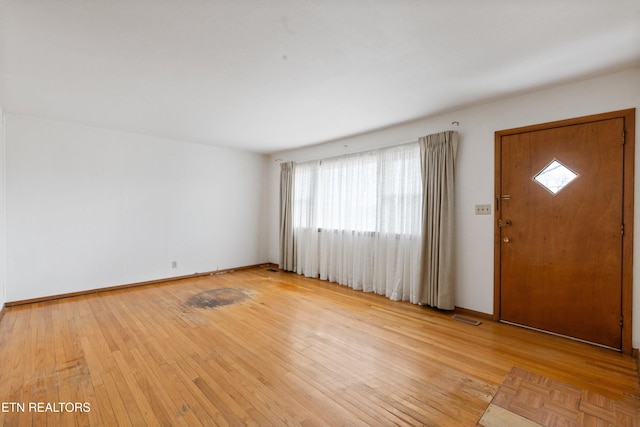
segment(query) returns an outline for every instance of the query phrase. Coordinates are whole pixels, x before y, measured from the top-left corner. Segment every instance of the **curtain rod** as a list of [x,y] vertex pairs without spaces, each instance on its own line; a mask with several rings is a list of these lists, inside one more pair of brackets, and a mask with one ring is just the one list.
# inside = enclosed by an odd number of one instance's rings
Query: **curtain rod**
[[[331,160],[340,157],[351,155],[364,154],[382,150],[394,148],[416,143],[419,141],[417,139],[412,141],[406,142],[394,145],[360,151],[358,151],[329,156],[317,159],[305,160],[297,163],[316,162],[321,162],[325,160]],[[348,148],[348,144],[344,144],[344,148]]]
[[[370,152],[377,151],[388,148],[398,147],[415,143],[419,142],[419,138],[408,142],[401,143],[394,145],[366,150],[353,152],[354,153],[348,153],[326,157],[318,159],[305,160],[302,162],[311,162],[318,161],[327,160],[346,155],[353,154],[361,154]],[[273,160],[277,163],[283,162],[283,158],[278,158]],[[460,126],[458,121],[452,121],[451,124],[456,126]],[[344,144],[344,148],[348,148],[349,144]],[[436,132],[436,133],[447,132],[447,131]],[[448,130],[454,132],[454,130]]]

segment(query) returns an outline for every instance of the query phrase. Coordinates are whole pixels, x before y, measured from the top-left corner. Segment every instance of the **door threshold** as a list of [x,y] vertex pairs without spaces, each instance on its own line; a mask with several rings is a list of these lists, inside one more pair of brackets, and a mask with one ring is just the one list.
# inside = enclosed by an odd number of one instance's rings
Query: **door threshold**
[[537,328],[508,321],[500,319],[499,322],[531,330],[555,336],[572,340],[607,349],[616,351],[617,352],[622,352],[622,348],[617,348],[577,338]]

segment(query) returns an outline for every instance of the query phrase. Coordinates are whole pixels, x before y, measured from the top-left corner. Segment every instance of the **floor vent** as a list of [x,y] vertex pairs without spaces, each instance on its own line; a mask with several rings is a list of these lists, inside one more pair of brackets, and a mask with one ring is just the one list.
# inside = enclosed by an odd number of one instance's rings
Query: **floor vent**
[[476,320],[457,315],[453,315],[452,318],[452,319],[465,323],[476,326],[480,325],[483,322]]
[[272,272],[278,272],[278,270],[272,268],[268,268],[270,269],[267,269],[267,271]]

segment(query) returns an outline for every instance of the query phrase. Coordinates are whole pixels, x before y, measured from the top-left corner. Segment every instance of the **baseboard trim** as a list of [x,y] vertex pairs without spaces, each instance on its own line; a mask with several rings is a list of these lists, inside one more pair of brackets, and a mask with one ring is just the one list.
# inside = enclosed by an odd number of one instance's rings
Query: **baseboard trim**
[[481,319],[487,321],[493,321],[493,315],[464,308],[458,307],[457,306],[453,309],[454,313],[464,315],[468,317],[473,317]]
[[4,316],[6,309],[5,311],[6,307],[6,304],[3,304],[0,308],[0,321],[1,323],[2,319]]
[[638,349],[632,348],[632,354],[635,360],[636,360],[636,364],[638,375],[638,382],[640,386],[640,350]]
[[[166,278],[107,287],[98,288],[81,291],[29,299],[6,302],[5,307],[13,307],[23,305],[47,302],[74,297],[84,296],[127,289],[132,288],[153,285],[199,277],[215,275],[229,273],[234,271],[262,267],[271,267],[273,263],[262,263],[260,264],[250,265],[218,270],[179,276],[170,277]],[[0,319],[3,313],[0,312]]]

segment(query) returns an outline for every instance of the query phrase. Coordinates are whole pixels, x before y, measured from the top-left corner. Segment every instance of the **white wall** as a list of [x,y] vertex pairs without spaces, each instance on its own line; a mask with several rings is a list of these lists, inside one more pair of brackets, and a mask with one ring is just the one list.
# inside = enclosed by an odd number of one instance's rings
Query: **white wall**
[[[14,301],[234,267],[267,262],[266,237],[259,237],[266,224],[263,214],[266,156],[257,154],[123,132],[6,114],[7,171],[7,301]],[[176,260],[178,268],[172,268],[171,262]]]
[[[454,129],[460,132],[460,143],[456,167],[456,217],[457,225],[456,254],[457,269],[456,288],[456,306],[491,314],[493,311],[493,216],[474,216],[474,204],[494,204],[494,131],[630,108],[640,109],[640,68],[629,71],[545,90],[417,121],[367,134],[302,149],[275,154],[271,156],[270,232],[269,260],[278,263],[278,216],[279,164],[276,159],[287,161],[302,161],[410,142],[423,135]],[[640,348],[640,278],[634,273],[633,348]],[[635,203],[636,247],[634,258],[634,272],[640,269],[640,209],[640,185],[636,185]],[[636,169],[640,168],[640,132],[636,131]],[[640,118],[636,117],[636,127],[640,128]],[[452,121],[459,121],[459,126],[452,125]]]
[[6,239],[5,216],[6,212],[5,207],[5,197],[6,193],[5,182],[5,117],[0,105],[0,310],[2,310],[5,302],[6,302],[6,262],[5,249]]

